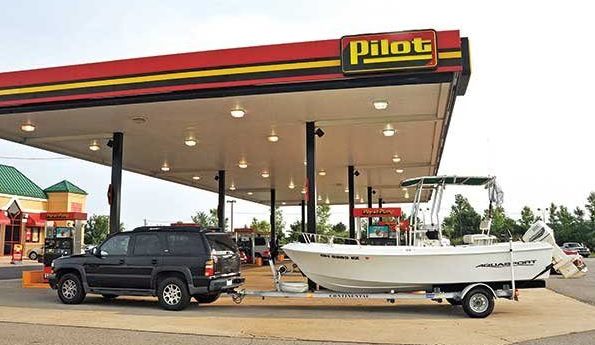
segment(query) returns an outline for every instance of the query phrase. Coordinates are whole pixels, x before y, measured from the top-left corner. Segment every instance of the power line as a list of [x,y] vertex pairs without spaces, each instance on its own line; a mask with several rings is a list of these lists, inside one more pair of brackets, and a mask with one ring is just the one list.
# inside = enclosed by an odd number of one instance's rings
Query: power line
[[17,160],[66,160],[73,159],[70,157],[27,157],[7,156],[0,156],[0,159]]

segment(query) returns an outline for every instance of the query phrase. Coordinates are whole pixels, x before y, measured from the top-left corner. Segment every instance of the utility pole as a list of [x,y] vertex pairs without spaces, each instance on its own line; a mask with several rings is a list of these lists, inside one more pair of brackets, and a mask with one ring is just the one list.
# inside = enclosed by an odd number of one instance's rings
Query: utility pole
[[234,205],[236,202],[236,200],[227,200],[226,202],[230,204],[231,209],[230,210],[231,215],[230,216],[230,229],[232,233],[234,230],[233,224],[234,210],[233,212]]

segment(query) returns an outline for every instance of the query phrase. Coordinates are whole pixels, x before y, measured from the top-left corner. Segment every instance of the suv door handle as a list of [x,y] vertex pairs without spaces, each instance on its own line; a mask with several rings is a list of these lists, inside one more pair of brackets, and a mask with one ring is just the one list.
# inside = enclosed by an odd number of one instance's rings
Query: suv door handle
[[152,259],[151,261],[152,265],[157,265],[157,259]]
[[119,264],[124,264],[125,262],[125,260],[124,259],[120,259],[119,262]]

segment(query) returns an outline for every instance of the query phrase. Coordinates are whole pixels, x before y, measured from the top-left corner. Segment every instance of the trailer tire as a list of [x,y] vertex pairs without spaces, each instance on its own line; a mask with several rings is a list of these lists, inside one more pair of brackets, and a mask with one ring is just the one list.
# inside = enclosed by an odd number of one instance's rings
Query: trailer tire
[[465,295],[462,301],[462,305],[465,312],[469,317],[474,318],[484,318],[490,315],[494,308],[495,304],[494,297],[491,291],[486,288],[482,286],[478,286],[473,288],[468,292]]

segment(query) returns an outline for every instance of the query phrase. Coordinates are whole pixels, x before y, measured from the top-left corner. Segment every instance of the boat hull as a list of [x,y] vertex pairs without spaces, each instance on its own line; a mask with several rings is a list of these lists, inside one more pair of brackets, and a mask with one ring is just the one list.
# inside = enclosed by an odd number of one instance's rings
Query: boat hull
[[[435,286],[466,283],[489,282],[505,282],[511,280],[510,257],[510,244],[506,243],[484,246],[415,247],[401,246],[365,246],[316,243],[290,243],[282,248],[307,277],[326,289],[341,292],[380,292],[428,290]],[[513,251],[515,280],[531,280],[543,271],[551,263],[552,253],[551,245],[539,242],[531,243],[513,242]],[[543,280],[549,276],[549,269],[538,277]]]

